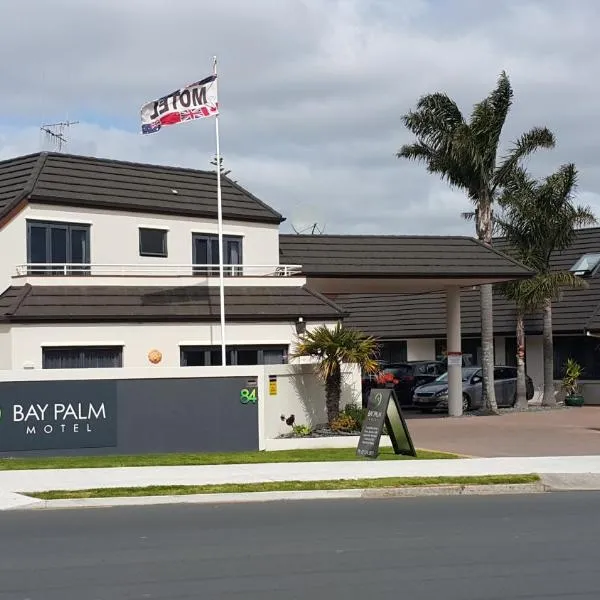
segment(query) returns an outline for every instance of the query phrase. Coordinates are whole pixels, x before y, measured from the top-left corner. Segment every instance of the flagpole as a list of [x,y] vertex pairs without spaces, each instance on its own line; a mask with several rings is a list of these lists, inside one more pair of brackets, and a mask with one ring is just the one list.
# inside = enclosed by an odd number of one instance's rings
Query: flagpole
[[[216,157],[217,169],[217,202],[218,224],[219,265],[219,284],[220,306],[221,347],[222,364],[224,367],[227,363],[226,358],[225,310],[224,287],[224,268],[223,235],[222,202],[221,179],[219,123],[219,110],[215,116]],[[213,57],[213,74],[217,76],[217,57]]]

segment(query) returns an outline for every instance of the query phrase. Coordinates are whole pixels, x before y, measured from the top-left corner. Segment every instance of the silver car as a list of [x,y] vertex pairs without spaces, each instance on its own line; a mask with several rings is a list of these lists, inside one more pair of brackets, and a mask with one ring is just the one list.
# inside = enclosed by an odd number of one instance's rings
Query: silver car
[[[413,405],[423,412],[432,412],[436,409],[442,409],[447,410],[448,404],[448,374],[445,373],[432,382],[416,388],[413,397]],[[495,366],[494,373],[496,399],[499,407],[513,407],[516,402],[517,367],[501,366]],[[463,412],[481,408],[483,392],[481,367],[476,366],[462,368]],[[534,397],[534,388],[532,379],[526,375],[527,401]]]

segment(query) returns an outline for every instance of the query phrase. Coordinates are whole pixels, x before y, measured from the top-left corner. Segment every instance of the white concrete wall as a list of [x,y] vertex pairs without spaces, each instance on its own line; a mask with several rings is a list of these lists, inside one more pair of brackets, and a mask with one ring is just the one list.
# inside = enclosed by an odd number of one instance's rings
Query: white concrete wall
[[[314,366],[306,364],[291,365],[265,366],[266,382],[267,388],[264,396],[265,408],[265,436],[267,440],[276,438],[282,434],[290,433],[293,429],[285,423],[281,416],[287,418],[293,414],[295,418],[294,425],[307,425],[312,427],[327,422],[324,385],[322,380],[315,374]],[[343,372],[341,408],[350,403],[362,404],[360,370],[356,365],[345,365]],[[269,388],[269,375],[275,375],[277,379],[277,391],[276,395],[271,395]]]
[[0,325],[0,370],[12,369],[12,355],[11,332],[9,325]]
[[[157,323],[136,323],[108,324],[98,324],[41,324],[13,325],[11,330],[12,346],[12,368],[18,370],[27,367],[42,369],[42,346],[53,346],[123,345],[123,368],[149,367],[155,369],[180,366],[180,346],[205,345],[221,345],[220,324],[192,323],[171,324]],[[293,350],[296,338],[295,323],[266,323],[231,323],[226,325],[226,341],[228,345],[262,345],[273,344],[290,345],[290,351]],[[162,353],[162,362],[153,366],[148,360],[148,351],[156,349]],[[319,325],[310,323],[306,325],[309,330]]]
[[[189,378],[220,377],[258,377],[258,418],[259,448],[263,450],[269,446],[268,441],[291,429],[281,421],[280,416],[294,414],[298,424],[318,424],[325,420],[324,390],[322,381],[317,376],[312,365],[283,365],[173,368],[155,369],[138,368],[126,369],[88,369],[0,371],[0,382],[16,381],[89,380],[118,379]],[[342,406],[349,402],[360,402],[360,371],[355,365],[346,365],[342,391]],[[269,375],[277,375],[277,393],[270,396]]]
[[[143,214],[84,208],[75,209],[68,207],[30,204],[0,231],[0,286],[7,287],[17,265],[27,263],[26,232],[26,220],[31,219],[85,224],[90,226],[90,256],[92,264],[173,265],[187,265],[192,263],[192,233],[217,234],[217,220]],[[260,224],[236,222],[224,220],[224,235],[243,236],[243,265],[279,265],[279,227],[275,224]],[[161,228],[167,230],[168,258],[139,256],[139,227]]]
[[411,361],[414,360],[435,360],[435,339],[407,339],[407,360]]

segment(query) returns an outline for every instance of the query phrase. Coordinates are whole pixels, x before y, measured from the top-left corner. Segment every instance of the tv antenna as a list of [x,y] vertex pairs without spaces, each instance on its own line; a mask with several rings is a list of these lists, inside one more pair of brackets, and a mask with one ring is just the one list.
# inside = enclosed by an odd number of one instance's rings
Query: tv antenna
[[53,151],[61,152],[63,148],[68,142],[67,136],[65,135],[65,131],[67,131],[71,125],[74,125],[80,123],[77,121],[66,121],[49,124],[45,124],[40,127],[40,132],[44,134],[46,145],[50,146]]
[[315,205],[307,204],[299,204],[292,212],[292,216],[290,224],[294,232],[299,235],[301,234],[320,235],[324,234],[325,230],[325,225],[320,225],[321,208]]

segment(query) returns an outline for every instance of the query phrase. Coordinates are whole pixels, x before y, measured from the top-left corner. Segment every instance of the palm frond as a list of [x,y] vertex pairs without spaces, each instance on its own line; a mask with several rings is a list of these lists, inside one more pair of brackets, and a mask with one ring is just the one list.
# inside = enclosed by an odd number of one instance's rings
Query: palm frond
[[527,132],[523,133],[513,145],[512,149],[504,156],[495,171],[493,181],[493,188],[496,189],[505,185],[509,182],[515,169],[523,159],[542,148],[553,148],[555,145],[555,138],[553,133],[546,127],[535,127]]

